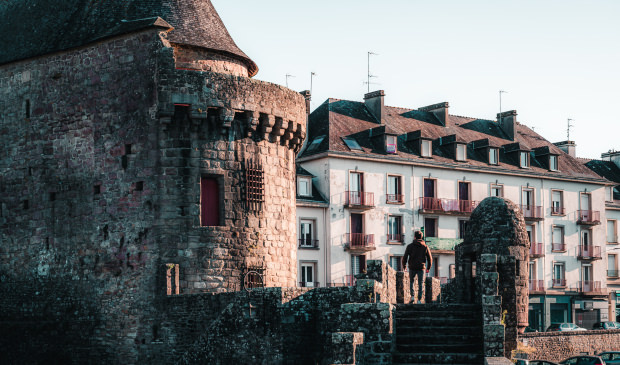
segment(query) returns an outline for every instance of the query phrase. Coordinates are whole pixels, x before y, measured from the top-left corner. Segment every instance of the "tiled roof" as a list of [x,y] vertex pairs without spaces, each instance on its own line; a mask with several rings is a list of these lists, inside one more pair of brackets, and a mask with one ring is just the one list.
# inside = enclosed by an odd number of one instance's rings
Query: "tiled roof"
[[617,184],[613,191],[613,198],[616,205],[620,205],[620,167],[611,161],[607,161],[591,159],[591,160],[582,159],[586,166],[596,173]]
[[[432,112],[385,106],[385,116],[383,121],[386,129],[398,135],[398,153],[388,154],[378,146],[382,141],[371,138],[369,130],[380,126],[363,102],[329,99],[311,113],[308,129],[308,146],[318,137],[324,136],[323,140],[311,150],[304,150],[298,158],[302,159],[324,152],[332,152],[344,154],[353,154],[439,165],[453,166],[511,173],[523,172],[531,174],[562,178],[578,178],[593,181],[605,180],[586,167],[581,162],[565,153],[556,146],[523,124],[516,123],[515,140],[511,140],[496,121],[460,116],[450,115],[448,126],[444,126]],[[407,138],[407,133],[418,131],[422,137],[433,140],[433,156],[429,159],[420,156],[417,150]],[[468,143],[466,162],[456,162],[451,147],[440,144],[442,137],[447,140],[453,139],[458,142]],[[518,166],[518,157],[513,153],[506,153],[504,147],[513,144],[514,151],[530,151],[531,168],[523,169]],[[485,149],[475,149],[474,145],[487,145],[493,147],[500,147],[499,165],[488,165]],[[363,151],[352,151],[344,142],[342,138],[347,136],[356,139]],[[548,171],[548,154],[558,155],[559,171]]]
[[160,17],[175,28],[167,34],[170,42],[201,47],[225,53],[241,59],[247,64],[251,76],[255,75],[258,69],[255,63],[237,47],[209,0],[107,0],[103,1],[81,0],[5,0],[0,3],[0,64],[6,63],[81,46],[108,37],[136,30],[135,26],[153,26],[135,21]]

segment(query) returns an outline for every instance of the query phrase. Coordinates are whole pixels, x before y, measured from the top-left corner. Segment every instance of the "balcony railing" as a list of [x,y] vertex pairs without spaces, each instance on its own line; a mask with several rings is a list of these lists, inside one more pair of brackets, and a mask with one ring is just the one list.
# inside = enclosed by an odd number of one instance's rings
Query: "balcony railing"
[[543,257],[545,253],[544,250],[544,245],[541,243],[531,243],[530,252],[530,256],[534,258],[537,257]]
[[619,276],[619,271],[617,270],[607,270],[607,277],[614,278],[618,278]]
[[600,212],[598,211],[586,210],[578,210],[577,213],[578,217],[577,222],[578,224],[587,225],[596,225],[600,224]]
[[544,285],[544,281],[542,280],[531,280],[529,283],[529,289],[530,293],[535,292],[544,292],[545,290]]
[[404,203],[404,195],[400,194],[387,194],[386,197],[386,203],[395,204],[400,204]]
[[299,287],[320,287],[320,283],[318,282],[306,282],[302,281],[300,282],[299,283]]
[[353,191],[345,191],[345,205],[350,207],[365,208],[369,208],[374,207],[374,193],[367,192]]
[[420,210],[427,212],[438,213],[455,214],[453,213],[462,214],[468,214],[472,212],[477,206],[479,202],[470,200],[446,199],[433,198],[425,197],[420,197]]
[[526,220],[539,220],[544,219],[542,206],[525,205],[521,205],[521,209]]
[[300,238],[298,248],[318,249],[319,247],[319,240],[316,239]]
[[350,286],[354,286],[356,281],[354,275],[345,275],[343,278],[342,282],[335,282],[329,283],[328,282],[327,287],[337,287]]
[[564,243],[552,243],[552,251],[555,252],[566,252],[566,244]]
[[595,260],[602,259],[601,252],[601,247],[599,246],[585,245],[579,245],[578,248],[577,258],[581,260]]
[[554,215],[565,215],[565,208],[563,207],[553,207],[552,205],[551,210],[551,214]]
[[582,293],[599,294],[603,294],[603,292],[600,281],[580,281],[578,284],[578,292]]
[[389,234],[388,233],[387,238],[388,243],[401,243],[401,244],[405,242],[405,235],[401,234]]
[[345,249],[348,250],[369,251],[375,249],[374,234],[354,233],[345,234]]
[[565,288],[566,286],[566,280],[564,279],[560,279],[554,278],[552,284],[553,287],[556,288]]

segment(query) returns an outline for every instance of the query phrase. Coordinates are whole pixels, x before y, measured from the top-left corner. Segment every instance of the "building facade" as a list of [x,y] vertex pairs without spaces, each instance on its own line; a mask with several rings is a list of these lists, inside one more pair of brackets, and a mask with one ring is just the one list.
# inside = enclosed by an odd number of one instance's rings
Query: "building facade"
[[434,264],[429,273],[445,282],[454,277],[454,247],[462,241],[470,214],[480,201],[489,196],[502,196],[518,204],[523,211],[531,244],[529,266],[530,284],[530,327],[544,331],[551,323],[572,322],[588,327],[598,320],[609,320],[607,268],[606,195],[610,182],[564,151],[565,144],[554,145],[517,120],[516,111],[501,113],[496,121],[450,115],[448,103],[440,103],[415,110],[385,106],[383,90],[364,95],[364,102],[329,99],[310,114],[308,129],[308,139],[296,162],[309,174],[313,175],[312,183],[329,201],[326,230],[318,233],[325,250],[331,251],[328,261],[316,265],[328,267],[324,281],[328,285],[346,285],[352,283],[356,274],[364,270],[364,262],[369,259],[381,259],[400,271],[400,259],[415,230],[422,230],[434,256]]

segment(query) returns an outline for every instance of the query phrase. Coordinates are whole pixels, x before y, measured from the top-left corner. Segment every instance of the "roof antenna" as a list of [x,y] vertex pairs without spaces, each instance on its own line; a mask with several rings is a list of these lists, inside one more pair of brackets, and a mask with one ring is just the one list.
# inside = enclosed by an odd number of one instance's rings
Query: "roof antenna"
[[499,116],[498,121],[501,125],[502,115],[502,107],[501,103],[502,99],[502,93],[507,93],[507,91],[501,90],[499,90]]
[[296,76],[287,73],[286,76],[286,86],[288,89],[288,80],[290,77],[294,77]]
[[365,82],[368,86],[368,92],[370,92],[370,87],[371,83],[370,79],[377,76],[371,74],[370,71],[370,56],[373,55],[380,55],[371,51],[367,51],[368,55],[367,72],[367,82]]
[[573,125],[569,123],[574,120],[570,118],[568,118],[567,121],[567,141],[570,141],[570,129]]

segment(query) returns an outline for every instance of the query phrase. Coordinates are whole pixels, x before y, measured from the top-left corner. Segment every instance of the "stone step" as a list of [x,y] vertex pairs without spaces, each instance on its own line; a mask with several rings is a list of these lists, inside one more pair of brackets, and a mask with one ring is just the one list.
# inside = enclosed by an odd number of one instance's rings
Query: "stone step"
[[451,354],[457,353],[458,354],[472,354],[481,353],[483,349],[482,341],[476,344],[462,343],[422,344],[408,344],[396,343],[396,351],[400,353],[407,353],[411,354],[422,353]]
[[396,344],[447,344],[445,343],[453,344],[470,344],[476,346],[480,345],[482,342],[482,332],[473,332],[466,334],[446,334],[438,335],[433,333],[433,330],[429,329],[429,331],[422,332],[398,333],[396,335]]
[[461,364],[465,365],[484,364],[484,357],[481,352],[473,354],[453,353],[444,353],[440,354],[434,353],[420,353],[416,354],[402,353],[393,353],[393,363],[401,365],[416,364],[416,365],[425,364],[453,364],[451,365]]

